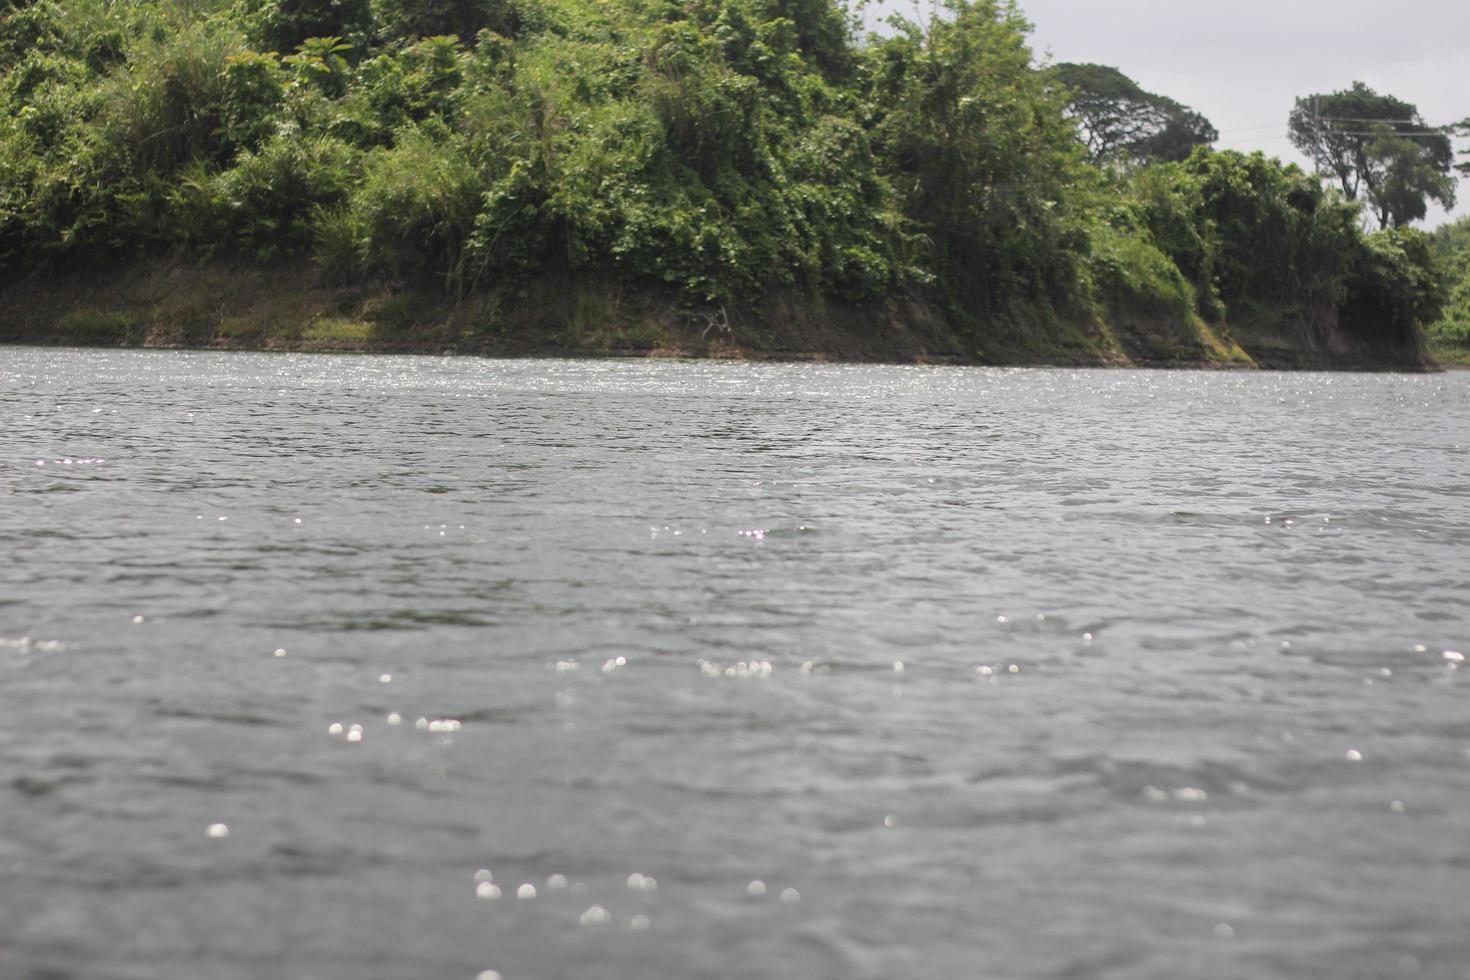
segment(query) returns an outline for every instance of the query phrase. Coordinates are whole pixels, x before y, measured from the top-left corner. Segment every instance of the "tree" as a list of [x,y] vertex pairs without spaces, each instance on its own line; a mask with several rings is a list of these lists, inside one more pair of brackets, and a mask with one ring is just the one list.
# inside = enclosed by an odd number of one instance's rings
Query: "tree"
[[1315,163],[1322,174],[1336,178],[1348,199],[1366,199],[1382,228],[1402,226],[1425,217],[1429,199],[1451,208],[1455,200],[1455,178],[1451,175],[1454,153],[1447,131],[1427,126],[1414,105],[1390,95],[1380,94],[1359,81],[1348,90],[1298,98],[1288,120],[1291,143]]
[[895,34],[868,50],[874,146],[899,196],[906,216],[929,243],[935,271],[967,308],[990,313],[1036,299],[1063,307],[1078,294],[1076,237],[1071,228],[1075,187],[1087,179],[1080,146],[1064,114],[1063,94],[1032,66],[1026,23],[1011,0],[942,0],[943,14],[922,25],[894,17]]
[[1053,68],[1054,77],[1070,90],[1069,112],[1076,122],[1094,163],[1127,160],[1142,162],[1177,162],[1186,159],[1194,147],[1214,143],[1219,134],[1206,117],[1165,96],[1146,91],[1116,68],[1103,65],[1064,63]]

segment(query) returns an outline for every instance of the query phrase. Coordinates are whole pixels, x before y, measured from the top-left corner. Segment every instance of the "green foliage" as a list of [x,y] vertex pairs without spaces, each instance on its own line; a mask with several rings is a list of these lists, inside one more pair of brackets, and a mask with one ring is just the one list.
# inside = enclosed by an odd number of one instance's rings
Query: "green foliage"
[[1169,98],[1145,90],[1115,67],[1092,64],[1062,63],[1052,69],[1056,79],[1070,91],[1068,111],[1076,121],[1093,163],[1122,162],[1177,162],[1187,158],[1196,146],[1206,146],[1218,139],[1218,132],[1206,118]]
[[1454,154],[1448,133],[1428,127],[1414,105],[1392,96],[1380,94],[1359,81],[1347,90],[1298,98],[1288,120],[1291,140],[1325,174],[1337,179],[1348,199],[1364,198],[1371,206],[1382,228],[1399,227],[1423,218],[1427,212],[1426,200],[1436,200],[1449,209],[1455,202],[1455,178],[1451,176]]
[[1146,229],[1116,227],[1101,224],[1091,236],[1090,270],[1101,300],[1112,310],[1123,310],[1177,323],[1188,323],[1195,313],[1196,299],[1195,292],[1177,266],[1153,241]]
[[61,39],[60,11],[54,2],[39,2],[31,4],[10,6],[0,12],[0,67],[11,68],[33,52],[43,52],[53,49]]
[[377,149],[364,161],[363,176],[344,205],[319,212],[316,224],[321,261],[339,274],[378,273],[398,278],[436,271],[458,284],[463,278],[461,255],[465,242],[474,226],[487,186],[483,176],[460,140],[436,140],[416,129],[391,148]]
[[174,197],[178,226],[183,229],[191,246],[212,251],[235,253],[260,262],[271,262],[305,249],[315,239],[311,217],[316,210],[342,205],[356,181],[358,152],[330,136],[301,137],[292,133],[271,138],[257,151],[243,150],[229,168],[211,173],[201,160],[185,171]]
[[1353,332],[1379,341],[1402,342],[1414,340],[1423,328],[1439,319],[1444,309],[1445,297],[1444,281],[1434,261],[1428,236],[1414,229],[1387,229],[1367,236],[1363,247],[1356,252],[1347,285],[1346,324]]
[[280,53],[293,51],[310,38],[359,38],[370,32],[373,26],[373,14],[369,0],[236,0],[235,17],[252,41],[262,49]]
[[[1096,167],[1076,135],[1083,88],[1034,65],[1024,20],[1010,0],[949,0],[927,25],[895,19],[891,36],[859,41],[844,5],[825,0],[38,0],[4,6],[0,21],[0,274],[165,253],[311,262],[341,280],[387,279],[408,291],[532,295],[549,282],[620,282],[679,301],[696,319],[729,304],[758,305],[781,290],[816,302],[883,303],[916,295],[945,306],[957,321],[1017,331],[1104,314],[1182,323],[1287,320],[1316,338],[1338,325],[1386,339],[1410,335],[1434,311],[1439,280],[1422,241],[1411,236],[1363,237],[1356,207],[1297,169],[1266,158],[1197,149],[1182,162]],[[1135,161],[1171,160],[1210,135],[1207,123],[1171,101],[1141,91],[1116,70],[1068,65],[1115,84],[1114,104],[1139,117],[1107,138]],[[1379,186],[1413,197],[1413,174],[1389,171]]]
[[1197,151],[1178,168],[1199,187],[1201,217],[1215,239],[1213,277],[1223,304],[1233,314],[1249,316],[1256,310],[1285,311],[1311,334],[1334,323],[1342,295],[1342,282],[1360,238],[1356,209],[1325,193],[1319,182],[1293,165],[1284,165],[1259,153]]
[[867,59],[874,138],[885,176],[892,182],[906,217],[931,244],[926,261],[964,307],[994,316],[1032,304],[1067,309],[1082,298],[1077,257],[1083,240],[1072,208],[1074,185],[1088,183],[1070,123],[1064,118],[1064,94],[1032,68],[1023,23],[1013,4],[984,0],[975,3],[952,0],[944,5],[950,17],[934,19],[926,29],[898,18],[895,37],[872,46]]
[[344,95],[348,87],[350,67],[345,57],[354,47],[335,36],[307,38],[300,43],[295,53],[285,57],[281,60],[293,70],[296,84],[315,91],[329,98],[335,98]]
[[1463,218],[1456,222],[1443,226],[1434,232],[1431,243],[1435,258],[1443,271],[1447,286],[1442,316],[1430,326],[1430,335],[1437,343],[1470,351],[1470,218]]
[[277,128],[279,114],[286,91],[285,77],[280,60],[272,53],[263,54],[252,51],[245,51],[226,57],[223,69],[223,104],[218,134],[226,146],[249,150],[256,150],[262,141]]
[[468,45],[481,30],[489,30],[504,36],[513,36],[519,32],[525,22],[520,3],[515,0],[373,0],[373,9],[379,30],[386,38],[413,40],[426,37],[453,35]]

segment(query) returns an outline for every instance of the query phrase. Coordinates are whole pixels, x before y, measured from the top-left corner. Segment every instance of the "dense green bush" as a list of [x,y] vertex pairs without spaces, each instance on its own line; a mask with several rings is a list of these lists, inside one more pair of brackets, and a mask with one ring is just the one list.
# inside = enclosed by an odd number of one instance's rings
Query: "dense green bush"
[[1367,236],[1362,247],[1353,253],[1353,265],[1346,285],[1345,326],[1364,338],[1387,342],[1411,341],[1427,326],[1440,318],[1446,300],[1444,279],[1432,255],[1429,237],[1414,229],[1396,228],[1379,231]]
[[254,42],[264,50],[285,53],[293,51],[309,38],[329,37],[361,39],[369,35],[375,25],[370,0],[237,0],[234,11],[235,18]]
[[1081,146],[1064,114],[1065,94],[1032,67],[1023,21],[1012,5],[984,0],[944,4],[951,17],[935,19],[925,28],[900,20],[896,35],[867,51],[868,108],[882,169],[895,188],[904,213],[932,242],[927,262],[961,304],[1002,315],[1021,303],[1043,303],[1067,309],[1080,301],[1079,254],[1085,242],[1070,189],[1074,182],[1086,183]]
[[1176,322],[1189,322],[1196,313],[1197,301],[1195,291],[1178,267],[1155,243],[1147,229],[1101,225],[1094,229],[1090,239],[1089,269],[1099,298],[1110,311],[1124,311]]
[[1462,218],[1456,222],[1442,227],[1434,233],[1432,243],[1435,259],[1443,273],[1446,283],[1445,301],[1441,316],[1430,328],[1431,337],[1439,344],[1470,350],[1470,218]]
[[319,210],[339,206],[346,201],[356,181],[358,151],[329,136],[302,136],[284,133],[265,142],[258,151],[243,150],[229,168],[212,172],[201,161],[184,174],[175,197],[178,226],[188,234],[190,244],[215,252],[232,253],[263,262],[274,261],[304,250],[314,241],[313,215]]
[[522,4],[514,0],[373,0],[373,10],[379,32],[387,39],[415,39],[433,36],[455,35],[463,42],[470,43],[481,30],[490,30],[504,36],[514,36],[526,21]]
[[1185,162],[1108,173],[1089,165],[1054,78],[1034,65],[1020,13],[1007,0],[949,0],[923,25],[896,18],[888,36],[859,39],[844,5],[823,0],[0,0],[0,274],[146,254],[230,255],[264,263],[307,254],[338,278],[384,277],[461,291],[555,275],[613,277],[672,295],[690,307],[759,303],[775,289],[864,303],[922,294],[967,323],[1023,325],[1130,313],[1165,319],[1296,324],[1310,341],[1339,326],[1391,341],[1412,337],[1440,302],[1440,277],[1423,241],[1411,235],[1363,237],[1355,208],[1297,169],[1257,155],[1199,150]]

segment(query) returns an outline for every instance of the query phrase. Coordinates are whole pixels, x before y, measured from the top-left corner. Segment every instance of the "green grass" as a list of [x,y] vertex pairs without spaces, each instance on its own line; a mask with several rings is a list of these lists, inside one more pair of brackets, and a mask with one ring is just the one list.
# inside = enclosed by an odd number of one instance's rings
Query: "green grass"
[[127,343],[134,336],[136,324],[135,318],[126,313],[83,308],[68,312],[59,318],[56,324],[56,331],[60,339],[79,344],[107,344],[111,345]]
[[305,342],[354,345],[370,343],[375,339],[374,325],[366,321],[331,318],[322,318],[312,322],[301,332],[301,339]]

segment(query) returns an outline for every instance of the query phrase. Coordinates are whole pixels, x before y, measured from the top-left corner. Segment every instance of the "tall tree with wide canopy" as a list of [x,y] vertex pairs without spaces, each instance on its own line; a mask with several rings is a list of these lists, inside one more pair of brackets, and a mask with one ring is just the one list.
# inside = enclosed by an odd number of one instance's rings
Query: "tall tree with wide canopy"
[[1452,173],[1454,153],[1447,131],[1428,126],[1414,105],[1390,95],[1378,93],[1361,82],[1354,82],[1350,89],[1298,98],[1288,120],[1291,142],[1318,167],[1320,172],[1337,180],[1347,198],[1365,200],[1382,227],[1399,227],[1424,218],[1430,199],[1453,208],[1456,180]]
[[1130,160],[1138,162],[1176,162],[1184,160],[1196,146],[1212,144],[1219,134],[1206,117],[1165,96],[1146,91],[1117,68],[1096,64],[1062,63],[1053,68],[1054,77],[1071,92],[1067,109],[1077,125],[1094,163]]

